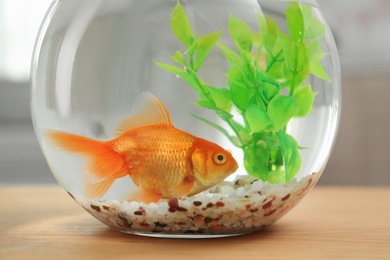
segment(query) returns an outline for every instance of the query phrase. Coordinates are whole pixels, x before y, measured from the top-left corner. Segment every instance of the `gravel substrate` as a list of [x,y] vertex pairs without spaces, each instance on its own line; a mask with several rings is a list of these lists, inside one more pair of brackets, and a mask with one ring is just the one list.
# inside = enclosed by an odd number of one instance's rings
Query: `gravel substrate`
[[246,176],[242,176],[234,182],[225,182],[207,191],[192,197],[178,198],[173,198],[169,200],[161,200],[157,203],[146,204],[133,201],[104,200],[104,201],[76,198],[77,202],[95,217],[104,223],[123,232],[157,236],[161,234],[190,235],[228,235],[248,233],[258,230],[273,223],[280,218],[299,202],[302,197],[314,186],[321,174],[314,173],[298,181],[294,180],[288,184],[276,184],[272,185],[261,181],[250,179]]

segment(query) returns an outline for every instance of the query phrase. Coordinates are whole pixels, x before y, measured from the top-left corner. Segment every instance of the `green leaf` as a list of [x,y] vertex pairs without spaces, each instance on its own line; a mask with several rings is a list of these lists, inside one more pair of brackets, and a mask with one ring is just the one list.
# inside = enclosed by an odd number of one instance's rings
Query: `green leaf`
[[280,30],[278,25],[277,22],[268,16],[263,14],[264,13],[259,13],[258,16],[258,20],[260,31],[260,33],[264,35],[268,35],[272,36],[277,37],[278,33]]
[[278,139],[281,146],[285,164],[286,178],[286,182],[290,182],[295,176],[298,172],[301,166],[301,158],[298,149],[298,145],[294,138],[288,134],[282,131],[280,131],[276,133]]
[[289,121],[293,116],[295,116],[299,109],[299,107],[297,103],[293,97],[287,96],[279,95],[275,97],[275,98],[271,100],[268,106],[268,110],[267,112],[269,117],[273,124],[275,132],[285,127]]
[[252,48],[253,37],[253,33],[248,25],[243,21],[231,15],[229,21],[228,27],[231,37],[235,43],[237,47],[237,48],[250,52]]
[[171,57],[172,60],[186,67],[187,65],[187,63],[183,55],[180,51],[176,51],[175,55]]
[[321,61],[326,55],[326,53],[321,49],[321,45],[322,43],[318,40],[314,40],[307,44],[306,46],[307,56],[309,57],[310,69],[310,73],[311,73],[321,79],[323,79],[330,82],[330,79],[321,62]]
[[268,181],[269,165],[269,152],[267,146],[265,142],[260,142],[254,145],[249,145],[244,151],[244,165],[249,174],[263,181]]
[[244,111],[245,111],[249,104],[250,104],[250,100],[253,95],[252,93],[253,93],[247,86],[242,78],[242,74],[241,69],[237,67],[232,67],[234,68],[230,68],[228,74],[227,73],[228,79],[228,83],[230,90],[231,99],[233,103],[239,110]]
[[222,127],[204,118],[195,115],[191,115],[203,122],[219,131],[229,139],[235,146],[240,147],[241,147],[242,144],[239,141],[235,136],[231,136],[227,130],[226,130]]
[[227,121],[231,120],[234,116],[228,112],[220,110],[221,109],[217,109],[215,110],[217,115],[222,119],[225,121]]
[[258,16],[258,21],[260,30],[260,34],[263,42],[264,47],[269,53],[273,54],[276,49],[276,51],[280,50],[279,46],[277,45],[278,37],[280,30],[278,25],[277,22],[268,16],[261,13]]
[[282,40],[283,48],[285,56],[285,60],[288,67],[292,72],[297,73],[302,71],[309,67],[309,61],[308,54],[306,49],[306,45],[303,43],[296,44],[294,43],[289,39],[282,36],[283,38]]
[[301,88],[297,90],[294,94],[294,98],[297,103],[299,107],[299,109],[295,117],[303,117],[307,115],[312,109],[312,107],[316,93],[311,90],[310,84],[306,86]]
[[197,105],[197,106],[209,109],[213,109],[214,110],[216,109],[215,105],[210,102],[211,101],[205,100],[201,100],[194,103]]
[[199,33],[196,33],[194,39],[193,39],[191,44],[190,44],[185,52],[185,54],[190,55],[192,55],[197,51],[199,43],[198,41]]
[[263,94],[268,103],[271,100],[279,93],[280,89],[279,87],[275,86],[275,85],[268,82],[264,82],[262,85],[262,88]]
[[219,48],[221,52],[230,63],[234,65],[240,65],[242,62],[241,57],[234,51],[225,45],[220,42],[218,42],[217,45]]
[[222,30],[217,32],[209,34],[201,38],[198,43],[198,47],[196,51],[196,56],[195,68],[196,72],[202,65],[206,58],[217,42],[222,32]]
[[305,25],[306,27],[306,25],[310,25],[310,24],[312,20],[312,7],[310,6],[311,5],[303,4],[298,5],[300,6],[303,18]]
[[[161,68],[169,72],[170,72],[179,77],[186,82],[191,86],[198,92],[200,92],[202,91],[197,81],[194,77],[194,76],[187,72],[187,71],[172,65],[167,64],[163,63],[156,62],[157,65]],[[186,68],[187,70],[189,69],[187,68]]]
[[258,106],[251,104],[253,105],[249,105],[245,113],[245,117],[246,121],[247,122],[252,133],[263,131],[263,130],[268,128],[268,127],[272,126],[272,123],[267,114],[264,110],[260,109]]
[[268,182],[272,183],[270,184],[275,184],[279,183],[286,182],[286,172],[280,169],[275,171],[270,171],[269,173]]
[[329,82],[331,81],[326,71],[320,61],[314,60],[313,60],[310,65],[310,72],[314,75],[321,79],[323,79]]
[[179,1],[178,1],[176,6],[172,12],[171,15],[170,21],[172,30],[175,35],[184,45],[188,47],[191,45],[192,41],[192,35],[193,35],[191,26],[187,16],[184,10]]
[[217,88],[210,86],[208,86],[209,91],[210,91],[213,98],[218,109],[219,109],[226,112],[230,112],[230,111],[232,107],[232,102],[230,93],[229,89],[225,88]]
[[268,103],[275,95],[279,93],[280,89],[280,86],[278,82],[266,72],[262,70],[259,70],[256,75],[256,81],[261,82],[258,91],[260,91]]
[[284,65],[284,55],[283,58],[275,61],[272,65],[272,67],[269,67],[268,64],[270,64],[270,59],[267,58],[267,73],[274,79],[280,81],[284,80],[283,71],[282,69]]
[[286,10],[286,17],[289,31],[292,39],[295,44],[301,43],[304,37],[304,33],[305,29],[303,16],[302,12],[298,3],[291,3],[290,7]]
[[310,24],[306,29],[305,31],[304,40],[315,39],[316,39],[320,38],[324,36],[326,31],[324,24],[317,19],[313,18],[312,17]]

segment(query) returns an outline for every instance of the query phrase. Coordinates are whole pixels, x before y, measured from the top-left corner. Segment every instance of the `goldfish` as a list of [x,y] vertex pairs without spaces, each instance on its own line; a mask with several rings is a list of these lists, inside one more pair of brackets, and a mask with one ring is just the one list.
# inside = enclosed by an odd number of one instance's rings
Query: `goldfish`
[[214,143],[198,137],[174,127],[167,109],[163,103],[149,92],[143,92],[134,108],[134,114],[128,117],[117,125],[116,135],[114,139],[107,141],[96,140],[66,132],[52,130],[48,130],[46,134],[52,145],[64,151],[82,156],[86,161],[86,173],[94,178],[85,178],[84,189],[85,196],[89,198],[98,198],[103,196],[117,179],[129,176],[138,189],[129,196],[129,200],[139,201],[147,203],[156,202],[162,199],[178,198],[195,195],[216,185],[237,170],[238,166],[230,151],[226,150]]

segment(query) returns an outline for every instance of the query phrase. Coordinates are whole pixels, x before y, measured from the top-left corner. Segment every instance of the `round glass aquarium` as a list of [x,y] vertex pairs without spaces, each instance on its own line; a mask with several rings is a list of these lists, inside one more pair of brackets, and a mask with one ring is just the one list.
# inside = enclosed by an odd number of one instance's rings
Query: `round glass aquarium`
[[56,179],[75,201],[95,217],[109,226],[127,233],[161,237],[216,237],[243,234],[259,230],[270,225],[287,213],[317,182],[325,167],[333,145],[339,119],[341,95],[338,54],[332,35],[315,1],[230,0],[58,0],[53,2],[44,20],[37,40],[32,67],[32,113],[36,134],[48,163]]

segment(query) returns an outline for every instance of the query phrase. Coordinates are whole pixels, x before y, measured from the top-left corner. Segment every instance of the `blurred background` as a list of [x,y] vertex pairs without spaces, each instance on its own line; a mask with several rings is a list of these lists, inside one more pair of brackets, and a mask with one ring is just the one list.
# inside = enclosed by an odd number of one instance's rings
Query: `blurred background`
[[[390,146],[389,130],[390,120],[390,0],[317,0],[324,15],[332,29],[339,49],[342,70],[343,104],[341,121],[337,141],[327,167],[320,181],[320,185],[390,185],[390,174],[387,167],[390,161],[390,154],[387,150]],[[38,183],[43,184],[56,183],[41,152],[32,127],[29,104],[29,72],[33,46],[38,29],[51,0],[0,0],[0,184],[9,183]]]

